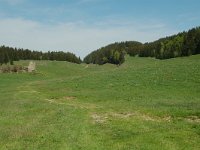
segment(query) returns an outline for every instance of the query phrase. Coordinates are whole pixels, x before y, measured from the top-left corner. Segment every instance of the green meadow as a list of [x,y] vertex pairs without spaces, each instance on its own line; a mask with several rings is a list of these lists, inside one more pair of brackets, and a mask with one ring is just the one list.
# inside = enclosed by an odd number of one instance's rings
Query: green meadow
[[[36,67],[37,71],[34,73],[18,73],[0,74],[0,150],[27,150],[31,149],[38,150],[58,150],[133,150],[137,149],[146,150],[196,150],[200,149],[200,55],[177,58],[165,60],[160,60],[152,58],[126,57],[125,63],[119,66],[108,64],[100,66],[99,65],[75,64],[66,62],[48,61],[36,61]],[[27,66],[30,61],[20,61],[14,63]]]

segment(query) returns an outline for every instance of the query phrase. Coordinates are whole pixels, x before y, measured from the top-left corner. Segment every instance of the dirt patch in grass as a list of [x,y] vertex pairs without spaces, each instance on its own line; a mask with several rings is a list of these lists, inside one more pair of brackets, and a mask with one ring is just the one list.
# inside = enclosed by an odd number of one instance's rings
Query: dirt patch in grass
[[40,93],[40,92],[33,90],[26,91],[24,90],[25,91],[22,90],[18,92],[23,93]]
[[75,100],[77,98],[73,96],[66,96],[64,97],[63,98],[63,99],[71,101],[69,100]]
[[[137,112],[121,112],[123,113],[109,112],[111,113],[106,113],[102,114],[94,113],[91,115],[92,118],[95,123],[105,123],[110,120],[123,120],[127,119],[140,120],[144,121],[159,122],[171,122],[173,119],[171,116],[163,116],[163,117],[151,115],[152,114],[148,114]],[[198,116],[189,116],[185,118],[180,118],[178,119],[184,120],[190,123],[200,123],[200,117]]]
[[125,112],[127,113],[113,113],[107,114],[112,117],[124,119],[129,118],[136,115],[135,113]]
[[132,113],[128,112],[129,113],[112,113],[110,114],[112,117],[124,119],[131,118],[135,118],[140,119],[146,121],[162,122],[163,121],[169,122],[171,121],[171,117],[170,116],[162,117],[155,116],[147,114],[145,114],[137,112]]
[[147,121],[160,122],[170,122],[172,120],[171,116],[163,116],[165,117],[154,116],[146,114],[142,114],[138,116],[143,120]]
[[54,99],[44,99],[47,101],[51,104],[54,103],[52,104],[57,104],[62,105],[66,103],[59,102]]
[[200,117],[196,116],[190,116],[184,119],[187,120],[185,121],[192,123],[200,123]]
[[108,118],[107,116],[103,116],[96,114],[92,114],[91,116],[93,120],[94,123],[97,123],[102,124],[106,122]]
[[101,114],[93,113],[91,116],[94,122],[97,123],[105,123],[109,120],[114,120],[119,119],[123,120],[124,119],[137,119],[145,121],[162,122],[170,122],[172,120],[171,116],[162,117],[154,116],[146,114],[144,114],[137,112],[130,112],[116,113],[112,112],[110,113]]

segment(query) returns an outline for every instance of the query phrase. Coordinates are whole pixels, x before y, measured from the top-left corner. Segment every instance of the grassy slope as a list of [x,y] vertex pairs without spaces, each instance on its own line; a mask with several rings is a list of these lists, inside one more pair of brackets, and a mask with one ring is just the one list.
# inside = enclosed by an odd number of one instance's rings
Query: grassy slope
[[[96,150],[103,149],[164,149],[200,149],[200,55],[188,57],[172,59],[163,61],[150,58],[136,58],[126,57],[127,61],[120,67],[108,64],[103,66],[89,65],[79,65],[63,62],[51,62],[45,61],[37,62],[37,74],[0,74],[0,149],[67,149],[71,150],[82,149]],[[28,64],[27,60],[19,63]]]

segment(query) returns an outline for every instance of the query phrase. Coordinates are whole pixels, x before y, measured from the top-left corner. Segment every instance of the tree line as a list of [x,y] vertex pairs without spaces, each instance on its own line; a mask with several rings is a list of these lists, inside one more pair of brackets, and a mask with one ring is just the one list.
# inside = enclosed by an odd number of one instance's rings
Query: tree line
[[147,43],[142,44],[142,43],[134,41],[129,41],[111,44],[105,47],[103,47],[91,53],[84,58],[84,62],[86,63],[103,64],[108,63],[117,64],[121,64],[124,62],[124,58],[125,54],[129,54],[130,56],[149,57],[154,57],[158,59],[166,59],[191,55],[200,54],[200,27],[196,27],[186,32],[179,33],[175,35],[163,38],[160,39],[153,42]]
[[84,62],[87,63],[99,64],[101,65],[106,63],[119,64],[119,65],[123,63],[125,60],[124,56],[128,53],[131,55],[136,55],[138,52],[139,47],[143,44],[142,43],[134,41],[126,41],[128,42],[124,42],[111,44],[105,47],[103,47],[95,51],[94,51],[88,55],[84,58]]
[[[196,27],[186,32],[182,32],[175,35],[159,39],[153,42],[145,43],[144,44],[136,41],[117,42],[101,48],[91,53],[84,58],[84,62],[90,64],[88,63],[98,64],[103,65],[101,64],[110,63],[120,65],[125,61],[125,55],[128,54],[131,56],[148,57],[154,57],[158,59],[166,59],[191,55],[200,54],[200,27]],[[6,47],[7,46],[0,46],[0,65],[9,63],[13,65],[13,61],[24,60],[49,60],[66,61],[76,63],[82,63],[81,59],[74,54],[69,52],[58,51],[58,52],[54,51],[50,52],[51,51],[45,52],[33,51],[26,49]]]
[[79,56],[79,58],[74,54],[69,52],[57,51],[59,52],[54,51],[42,52],[36,51],[32,51],[28,49],[15,48],[3,46],[1,46],[0,49],[0,65],[4,64],[8,64],[9,62],[12,66],[13,62],[13,61],[26,60],[47,60],[66,61],[79,64],[82,62],[80,58]]

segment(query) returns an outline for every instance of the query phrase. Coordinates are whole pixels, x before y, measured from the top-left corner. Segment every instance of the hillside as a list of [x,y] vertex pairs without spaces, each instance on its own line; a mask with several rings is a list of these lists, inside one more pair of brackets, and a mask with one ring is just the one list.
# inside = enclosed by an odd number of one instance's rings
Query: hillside
[[[200,145],[200,77],[200,54],[195,56],[174,58],[174,59],[161,60],[153,58],[145,58],[125,56],[126,61],[120,66],[109,64],[101,66],[90,64],[82,64],[80,65],[66,62],[48,61],[36,61],[37,72],[32,74],[23,73],[19,74],[0,74],[0,149],[67,149],[71,150],[84,149],[90,150],[143,149],[161,149],[165,150],[174,149],[199,149]],[[13,62],[19,64],[27,65],[29,61]]]
[[152,42],[142,44],[142,43],[135,41],[118,42],[101,48],[89,54],[84,58],[84,62],[87,63],[99,64],[101,65],[107,63],[118,64],[122,64],[124,61],[124,57],[126,53],[132,56],[149,57],[153,57],[159,59],[166,59],[180,57],[188,56],[198,54],[200,54],[200,27],[196,27],[186,32],[185,31],[174,35],[162,38]]

